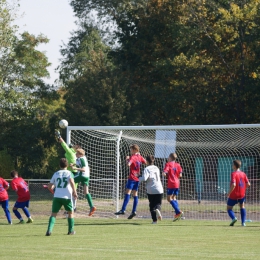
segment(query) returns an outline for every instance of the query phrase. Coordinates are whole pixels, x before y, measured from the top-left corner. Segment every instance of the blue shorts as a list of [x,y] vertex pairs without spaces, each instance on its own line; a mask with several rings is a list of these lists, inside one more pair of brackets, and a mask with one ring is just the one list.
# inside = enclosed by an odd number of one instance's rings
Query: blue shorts
[[133,190],[134,190],[138,191],[139,183],[139,181],[129,180],[128,180],[126,184],[126,189]]
[[167,191],[167,195],[178,195],[179,191],[179,188],[177,188],[169,189],[168,187]]
[[228,206],[233,206],[237,204],[237,203],[242,204],[245,202],[245,196],[244,198],[235,200],[228,198],[227,203]]
[[0,205],[1,204],[3,209],[8,209],[9,207],[9,200],[4,200],[6,201],[0,201]]
[[28,201],[22,202],[17,202],[17,200],[14,206],[16,208],[25,208],[25,207],[29,208],[29,199]]

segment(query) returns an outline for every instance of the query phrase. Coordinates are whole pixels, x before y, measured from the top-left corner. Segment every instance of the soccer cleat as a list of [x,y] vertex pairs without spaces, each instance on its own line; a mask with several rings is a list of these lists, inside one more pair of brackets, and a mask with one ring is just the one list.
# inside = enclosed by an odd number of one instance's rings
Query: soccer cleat
[[136,212],[132,212],[129,216],[128,219],[131,219],[137,215]]
[[156,215],[157,219],[161,221],[162,220],[162,216],[160,210],[158,209],[154,210],[156,211]]
[[19,220],[21,221],[17,223],[19,224],[25,224],[25,221],[24,220]]
[[76,233],[76,231],[71,231],[73,232],[68,232],[68,235],[75,235]]
[[90,209],[89,216],[92,216],[96,210],[96,207],[94,206]]
[[237,222],[237,218],[236,217],[231,221],[230,226],[235,226],[233,225]]
[[48,230],[46,233],[46,236],[50,236],[51,234],[50,230],[49,232]]
[[113,214],[118,215],[124,215],[125,213],[125,211],[121,210]]
[[245,227],[247,225],[244,223],[242,223],[242,226]]
[[150,224],[157,224],[157,221],[154,221]]
[[181,219],[181,218],[183,214],[183,212],[179,212],[181,213],[175,215],[173,221],[174,222]]
[[76,210],[78,209],[74,208],[74,212],[76,212]]
[[33,223],[33,219],[30,217],[29,217],[27,222],[25,223]]

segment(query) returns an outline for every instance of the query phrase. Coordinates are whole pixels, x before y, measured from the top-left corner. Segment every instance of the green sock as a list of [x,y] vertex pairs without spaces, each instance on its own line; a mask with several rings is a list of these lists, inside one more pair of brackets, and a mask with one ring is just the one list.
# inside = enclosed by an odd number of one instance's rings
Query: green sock
[[74,218],[68,218],[68,231],[69,233],[73,231],[74,231]]
[[51,232],[52,232],[56,219],[55,217],[51,216],[49,219],[48,231]]
[[91,209],[93,206],[92,198],[90,193],[88,193],[87,195],[86,193],[86,198]]

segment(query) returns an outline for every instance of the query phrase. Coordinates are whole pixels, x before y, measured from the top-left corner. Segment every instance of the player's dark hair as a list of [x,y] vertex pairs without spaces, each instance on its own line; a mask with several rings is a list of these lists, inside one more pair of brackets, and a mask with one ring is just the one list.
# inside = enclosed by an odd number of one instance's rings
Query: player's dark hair
[[146,156],[146,160],[150,166],[151,165],[153,164],[155,159],[153,155],[148,155]]
[[235,160],[234,159],[233,164],[238,170],[241,166],[241,161],[239,160]]
[[68,162],[66,158],[61,158],[60,161],[60,167],[63,168],[67,168],[68,166]]
[[16,170],[12,170],[10,173],[10,175],[13,179],[15,176],[18,176],[18,172]]
[[134,150],[138,152],[140,151],[138,150],[140,150],[138,145],[136,144],[134,144],[130,146],[130,149]]
[[171,153],[169,156],[174,162],[177,158],[177,154],[176,153]]

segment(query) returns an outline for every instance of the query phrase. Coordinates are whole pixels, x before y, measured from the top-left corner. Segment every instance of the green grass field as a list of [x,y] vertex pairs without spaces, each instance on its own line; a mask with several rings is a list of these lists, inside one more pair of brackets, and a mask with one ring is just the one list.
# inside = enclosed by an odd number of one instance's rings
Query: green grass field
[[52,234],[49,238],[45,236],[48,218],[42,218],[40,219],[35,219],[33,224],[17,225],[15,219],[13,225],[7,225],[4,219],[0,219],[0,235],[1,239],[0,248],[0,260],[21,259],[109,259],[187,259],[191,260],[196,259],[260,259],[260,222],[247,223],[247,227],[241,227],[238,221],[234,227],[229,227],[229,222],[221,221],[198,221],[182,220],[174,223],[170,220],[164,220],[156,225],[152,225],[150,220],[143,220],[135,219],[131,220],[119,219],[99,219],[95,218],[75,219],[75,224],[76,236],[67,236],[67,220],[62,218],[58,218]]

